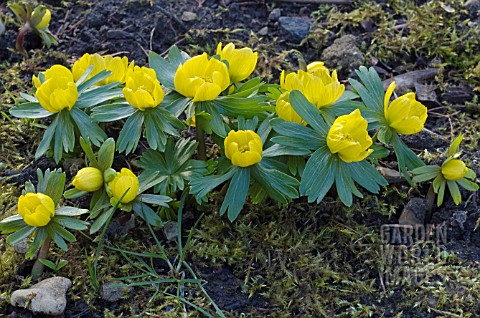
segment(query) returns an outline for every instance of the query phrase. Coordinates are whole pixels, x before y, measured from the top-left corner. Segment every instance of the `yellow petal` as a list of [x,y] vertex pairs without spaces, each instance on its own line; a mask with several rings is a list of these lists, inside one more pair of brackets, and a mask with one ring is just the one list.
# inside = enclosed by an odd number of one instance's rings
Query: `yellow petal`
[[451,159],[446,161],[445,161],[441,168],[444,178],[448,180],[459,180],[463,178],[468,172],[468,169],[463,161],[458,159]]

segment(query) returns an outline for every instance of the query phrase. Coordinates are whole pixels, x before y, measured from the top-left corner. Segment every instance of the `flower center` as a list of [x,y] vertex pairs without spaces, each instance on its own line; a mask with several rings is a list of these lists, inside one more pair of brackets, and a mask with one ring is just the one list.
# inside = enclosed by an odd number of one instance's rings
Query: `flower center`
[[250,151],[250,147],[248,145],[244,145],[246,146],[243,146],[239,148],[239,152],[244,153]]

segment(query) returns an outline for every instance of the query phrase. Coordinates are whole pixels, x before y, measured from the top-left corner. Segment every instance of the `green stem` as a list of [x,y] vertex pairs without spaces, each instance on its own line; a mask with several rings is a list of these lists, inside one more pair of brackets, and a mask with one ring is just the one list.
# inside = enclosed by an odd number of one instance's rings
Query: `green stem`
[[199,144],[198,143],[197,152],[197,159],[200,160],[205,161],[207,160],[206,153],[205,139],[204,132],[202,124],[202,120],[199,118],[196,122],[196,139]]
[[47,257],[51,242],[51,238],[47,237],[44,242],[39,251],[38,256],[32,268],[31,274],[32,276],[32,280],[36,280],[39,279],[42,274],[44,269],[44,265],[40,262],[40,259],[46,259]]

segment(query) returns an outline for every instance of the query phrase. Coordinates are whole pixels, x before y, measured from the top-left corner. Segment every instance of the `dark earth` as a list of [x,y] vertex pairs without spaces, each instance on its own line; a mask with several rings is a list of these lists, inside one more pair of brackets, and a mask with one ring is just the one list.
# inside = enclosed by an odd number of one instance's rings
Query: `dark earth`
[[[13,82],[8,70],[16,65],[20,75],[16,80],[31,83],[32,75],[57,63],[69,66],[85,52],[128,56],[137,65],[146,65],[149,49],[164,55],[173,44],[192,55],[205,51],[214,54],[218,42],[249,46],[260,53],[256,73],[269,83],[278,83],[279,71],[298,69],[298,50],[307,62],[325,60],[327,67],[339,69],[340,79],[347,79],[359,65],[374,66],[385,81],[399,75],[407,75],[403,90],[415,90],[419,99],[430,109],[424,132],[404,138],[407,144],[431,164],[440,164],[443,159],[433,155],[446,150],[452,137],[462,132],[466,135],[462,158],[480,176],[478,77],[463,76],[464,69],[449,60],[452,56],[418,45],[414,50],[387,48],[392,54],[374,48],[378,40],[381,19],[374,10],[384,10],[396,18],[392,25],[402,25],[406,18],[396,11],[402,3],[419,7],[427,5],[430,1],[340,1],[336,4],[323,4],[319,1],[218,0],[129,0],[63,1],[43,1],[53,11],[50,29],[59,39],[58,47],[44,48],[35,34],[28,34],[25,45],[31,59],[26,60],[14,50],[17,27],[10,24],[0,38],[0,110],[7,112],[14,102],[5,95],[10,91],[15,96],[25,88]],[[398,285],[384,286],[378,268],[381,261],[378,233],[382,224],[397,224],[405,205],[413,198],[424,198],[428,190],[428,183],[411,188],[405,181],[391,185],[380,195],[345,210],[330,197],[318,206],[299,199],[286,208],[248,206],[246,216],[233,225],[208,212],[218,210],[218,200],[213,202],[195,233],[188,260],[199,277],[205,280],[205,290],[228,317],[480,317],[480,290],[478,286],[480,253],[478,193],[462,192],[463,203],[457,207],[448,195],[442,207],[434,206],[431,214],[425,213],[421,224],[446,224],[448,241],[442,247],[450,256],[440,262],[452,281],[437,286],[438,275],[422,286]],[[153,291],[137,288],[119,301],[109,302],[92,295],[84,268],[75,268],[75,245],[59,258],[71,259],[72,267],[57,274],[83,276],[82,282],[68,294],[68,302],[64,317],[200,317],[200,313],[191,308],[182,316],[174,303],[146,304]],[[28,180],[34,181],[36,169],[57,168],[53,160],[44,157],[34,162],[32,146],[38,139],[31,129],[15,139],[15,148],[2,148],[8,137],[0,134],[0,163],[7,163],[0,171],[0,185],[22,185]],[[12,282],[0,284],[0,317],[43,317],[7,304],[8,294],[22,285],[32,266],[32,261],[22,261]],[[455,8],[460,21],[470,20],[472,28],[478,28],[480,3],[472,0],[466,8],[461,1],[446,1],[443,13],[449,20],[448,6]],[[190,229],[201,212],[192,208],[192,218],[185,220],[184,229]],[[395,155],[382,160],[383,167],[396,169]],[[456,48],[451,40],[458,59],[465,58],[469,50]],[[458,33],[466,34],[471,41],[475,33],[465,33],[466,25],[458,22]],[[208,301],[203,299],[196,303],[215,315]],[[332,53],[331,46],[344,35],[353,35],[344,45],[337,41]],[[76,235],[80,246],[92,244],[84,236]],[[67,172],[67,180],[71,178],[70,161],[61,165]],[[3,2],[0,7],[4,15],[12,15]],[[477,53],[480,47],[478,39],[470,49]],[[141,240],[143,233],[132,233],[133,238]],[[346,15],[343,21],[329,12]],[[8,153],[12,149],[19,153],[14,156]],[[432,67],[437,71],[425,75]]]

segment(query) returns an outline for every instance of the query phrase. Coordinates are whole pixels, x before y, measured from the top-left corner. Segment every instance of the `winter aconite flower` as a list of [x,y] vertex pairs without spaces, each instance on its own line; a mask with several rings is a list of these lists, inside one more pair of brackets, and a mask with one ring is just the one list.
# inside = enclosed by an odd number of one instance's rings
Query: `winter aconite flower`
[[231,130],[224,141],[225,153],[226,157],[231,160],[232,164],[236,166],[243,167],[251,166],[261,161],[263,147],[261,138],[258,134],[251,130],[243,130],[235,131]]
[[92,192],[99,190],[103,185],[103,176],[102,172],[98,169],[93,167],[87,167],[79,170],[72,182],[73,186],[78,190]]
[[356,162],[361,161],[372,153],[374,149],[367,149],[373,144],[372,140],[367,131],[368,122],[361,115],[360,111],[357,109],[348,115],[344,115],[337,118],[332,125],[327,135],[327,143],[328,147],[332,153],[338,153],[340,159],[346,162]]
[[42,29],[48,27],[49,24],[51,19],[51,12],[49,9],[45,9],[45,12],[42,18],[40,19],[39,15],[41,11],[41,9],[40,11],[41,6],[37,6],[39,7],[36,7],[32,14],[31,20],[32,22],[37,21],[39,18],[40,20],[37,24],[31,25],[35,28],[38,29]]
[[54,202],[52,198],[42,193],[27,193],[27,194],[20,196],[18,200],[18,214],[22,216],[26,224],[35,227],[41,227],[47,225],[50,221],[53,216],[54,216],[55,206]]
[[128,203],[134,200],[137,196],[139,188],[139,182],[137,176],[130,170],[126,168],[122,168],[120,172],[118,172],[116,176],[112,181],[107,184],[110,189],[112,197],[118,201],[124,195],[123,200],[122,198],[121,203]]
[[162,101],[164,97],[164,92],[156,76],[155,70],[145,67],[141,67],[135,66],[133,70],[129,71],[126,76],[126,85],[123,89],[124,96],[130,105],[142,111],[148,108],[152,108],[158,106]]
[[228,70],[230,77],[233,82],[239,82],[247,78],[251,75],[254,70],[257,63],[258,55],[257,51],[255,53],[249,48],[235,49],[235,45],[233,43],[229,43],[224,47],[222,49],[222,43],[220,42],[217,47],[216,55],[217,53],[219,55],[221,60],[226,60],[228,63]]
[[65,67],[61,65],[55,65],[44,72],[45,81],[43,83],[35,75],[33,78],[34,85],[37,87],[36,96],[41,106],[48,111],[54,113],[59,112],[66,108],[71,109],[75,104],[78,98],[78,91],[73,79],[72,73]]
[[468,173],[469,169],[468,169],[463,161],[458,159],[449,159],[451,160],[447,160],[442,164],[441,169],[441,170],[443,177],[447,180],[459,180],[461,179]]
[[213,100],[230,85],[230,79],[228,69],[225,63],[213,58],[208,59],[208,55],[206,53],[196,56],[188,60],[183,64],[179,65],[174,77],[174,83],[176,91],[186,97],[193,98],[193,102],[208,101]]
[[289,101],[290,91],[289,91],[282,93],[279,97],[276,102],[276,112],[279,118],[289,122],[294,122],[303,125],[307,125],[307,124],[295,111]]
[[397,98],[389,104],[390,99],[396,86],[395,82],[392,82],[388,88],[384,100],[384,109],[385,117],[389,126],[394,129],[399,133],[405,135],[418,133],[423,129],[427,116],[427,108],[415,99],[415,93],[408,93]]
[[76,82],[92,64],[94,68],[87,78],[88,79],[94,76],[103,70],[111,71],[111,75],[96,84],[98,85],[105,85],[110,83],[117,82],[124,84],[126,79],[127,72],[132,69],[134,65],[133,60],[129,65],[127,57],[114,57],[110,55],[103,57],[96,53],[91,55],[88,52],[73,64],[72,71]]

